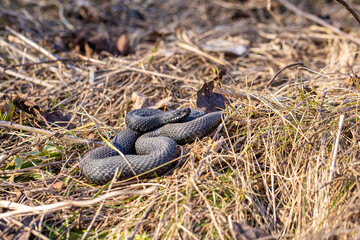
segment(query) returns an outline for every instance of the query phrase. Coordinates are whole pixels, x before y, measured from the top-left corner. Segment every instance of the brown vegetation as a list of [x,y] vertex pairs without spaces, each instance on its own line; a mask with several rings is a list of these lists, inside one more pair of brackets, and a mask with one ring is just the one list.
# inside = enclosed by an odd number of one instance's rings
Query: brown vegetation
[[[6,0],[0,2],[0,121],[0,207],[0,238],[9,239],[16,237],[46,239],[114,238],[119,239],[253,239],[261,237],[265,239],[358,239],[360,230],[360,179],[358,111],[360,97],[359,70],[359,24],[346,8],[339,3],[326,1],[245,0],[121,1],[48,1]],[[153,179],[112,182],[104,186],[92,185],[84,179],[78,169],[79,158],[95,146],[103,144],[100,135],[110,140],[124,125],[124,115],[135,107],[151,106],[164,109],[196,106],[196,94],[204,82],[216,78],[218,69],[227,69],[223,79],[216,82],[215,91],[228,99],[226,120],[213,135],[183,147],[183,163],[170,174]],[[355,1],[350,5],[354,12],[360,12],[360,6]],[[302,62],[286,69],[274,78],[278,71],[296,62]]]

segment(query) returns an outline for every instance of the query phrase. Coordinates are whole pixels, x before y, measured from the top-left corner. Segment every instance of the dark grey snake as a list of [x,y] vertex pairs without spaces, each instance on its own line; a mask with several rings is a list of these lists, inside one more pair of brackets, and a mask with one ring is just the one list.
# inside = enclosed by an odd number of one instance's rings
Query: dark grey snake
[[204,113],[186,108],[163,112],[165,111],[144,108],[131,111],[126,116],[125,121],[127,128],[118,133],[111,142],[114,147],[125,154],[126,160],[116,151],[111,148],[107,145],[94,149],[87,153],[80,161],[80,170],[87,179],[96,184],[104,184],[111,180],[118,169],[118,180],[129,178],[139,174],[146,173],[145,176],[151,175],[153,176],[162,174],[174,167],[174,164],[167,164],[177,157],[179,153],[178,144],[182,144],[193,141],[197,137],[201,138],[213,131],[221,122],[222,112]]

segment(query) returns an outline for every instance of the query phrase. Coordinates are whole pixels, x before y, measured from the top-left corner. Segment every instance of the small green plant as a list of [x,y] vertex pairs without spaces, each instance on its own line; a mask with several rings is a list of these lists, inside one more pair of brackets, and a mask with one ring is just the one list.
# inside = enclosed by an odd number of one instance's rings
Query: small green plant
[[157,43],[155,47],[152,52],[152,55],[148,63],[148,66],[151,66],[153,62],[154,58],[154,56],[160,44],[164,38],[165,34],[163,34]]
[[8,100],[4,100],[6,101],[0,102],[0,120],[3,121],[10,121],[12,119],[15,108],[15,107],[14,103]]

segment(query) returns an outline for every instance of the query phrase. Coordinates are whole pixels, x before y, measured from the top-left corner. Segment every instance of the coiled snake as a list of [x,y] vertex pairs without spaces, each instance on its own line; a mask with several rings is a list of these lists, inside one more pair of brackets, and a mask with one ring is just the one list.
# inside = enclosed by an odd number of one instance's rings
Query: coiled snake
[[143,108],[131,111],[126,116],[125,121],[127,128],[118,133],[110,143],[125,155],[126,160],[115,150],[106,145],[92,150],[83,157],[80,162],[80,170],[87,179],[96,184],[104,184],[112,179],[118,168],[118,180],[129,178],[136,175],[149,172],[146,176],[150,175],[160,175],[170,170],[175,164],[167,164],[177,157],[179,153],[179,149],[178,144],[183,144],[193,141],[197,137],[201,138],[213,131],[221,122],[221,112],[214,112],[206,114],[198,111],[185,108],[165,112],[160,110]]

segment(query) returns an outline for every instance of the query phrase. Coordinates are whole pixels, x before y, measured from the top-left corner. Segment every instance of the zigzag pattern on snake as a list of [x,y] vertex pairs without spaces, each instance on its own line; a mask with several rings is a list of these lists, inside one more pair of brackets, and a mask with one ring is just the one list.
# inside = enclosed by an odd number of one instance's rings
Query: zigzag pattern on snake
[[162,110],[146,109],[139,109],[129,112],[125,119],[127,128],[118,133],[111,142],[114,147],[125,154],[126,160],[116,151],[106,145],[92,150],[83,157],[80,162],[80,169],[84,176],[90,181],[97,184],[104,184],[113,179],[117,168],[119,174],[117,179],[120,180],[132,177],[139,174],[150,172],[151,176],[159,175],[163,174],[173,168],[175,164],[167,164],[177,157],[179,153],[179,148],[178,144],[184,144],[205,136],[211,132],[221,123],[222,113],[220,112],[205,113],[187,108],[163,112]]

